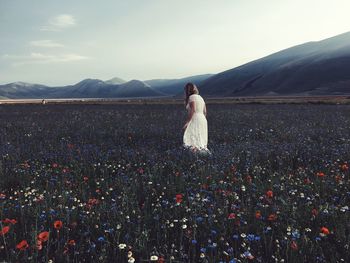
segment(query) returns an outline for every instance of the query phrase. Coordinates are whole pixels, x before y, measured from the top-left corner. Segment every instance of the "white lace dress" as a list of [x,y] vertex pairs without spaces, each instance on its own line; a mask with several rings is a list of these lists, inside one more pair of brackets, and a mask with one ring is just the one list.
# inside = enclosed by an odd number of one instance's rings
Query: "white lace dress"
[[204,114],[205,104],[204,100],[200,95],[196,94],[192,94],[189,98],[186,108],[190,113],[191,108],[190,107],[190,102],[194,101],[195,105],[195,111],[184,133],[183,140],[184,146],[194,148],[198,150],[206,150],[207,152],[208,135],[207,120]]

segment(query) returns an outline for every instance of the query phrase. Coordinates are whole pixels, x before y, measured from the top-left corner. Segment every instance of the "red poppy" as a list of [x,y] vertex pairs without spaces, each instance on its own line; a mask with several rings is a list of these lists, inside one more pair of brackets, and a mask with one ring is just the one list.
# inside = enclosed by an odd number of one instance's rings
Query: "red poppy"
[[230,213],[228,217],[228,219],[235,219],[236,217],[237,216],[233,213]]
[[312,210],[312,214],[313,216],[317,216],[318,214],[318,210],[314,208]]
[[11,219],[7,218],[3,220],[3,223],[8,224],[16,224],[17,223],[16,219]]
[[2,236],[8,233],[10,229],[10,227],[8,226],[6,226],[4,227],[3,228],[0,232],[1,237]]
[[277,215],[275,214],[270,214],[268,218],[268,221],[275,221],[277,219]]
[[349,170],[349,168],[347,164],[343,164],[341,167],[342,170],[345,171]]
[[63,224],[62,221],[58,220],[54,222],[54,228],[58,230],[62,228]]
[[41,242],[46,242],[49,238],[49,232],[47,231],[43,231],[45,232],[41,232],[38,236],[38,240],[43,241]]
[[181,199],[183,198],[182,194],[176,194],[176,203],[180,203],[184,200]]
[[86,176],[84,176],[83,179],[85,182],[88,181],[88,177]]
[[255,218],[257,219],[261,219],[262,216],[260,211],[256,211],[255,214]]
[[57,163],[53,163],[52,166],[53,168],[57,168],[58,166],[58,164]]
[[68,241],[68,244],[73,246],[77,244],[76,243],[75,240],[72,239]]
[[272,198],[273,196],[273,191],[272,190],[268,190],[266,193],[266,195],[268,198]]
[[325,235],[329,235],[330,233],[329,229],[326,227],[322,227],[321,229],[321,233],[323,233]]
[[316,175],[321,178],[322,178],[326,175],[322,172],[317,172],[317,174]]
[[139,174],[143,174],[144,173],[144,169],[142,167],[138,168],[138,170]]
[[23,240],[17,244],[16,247],[17,249],[22,250],[26,250],[29,246],[29,245],[26,240]]
[[296,242],[294,241],[292,241],[290,245],[291,249],[293,250],[297,250],[298,248],[298,246]]
[[99,202],[99,200],[95,198],[90,198],[88,201],[88,205],[90,206],[97,205]]

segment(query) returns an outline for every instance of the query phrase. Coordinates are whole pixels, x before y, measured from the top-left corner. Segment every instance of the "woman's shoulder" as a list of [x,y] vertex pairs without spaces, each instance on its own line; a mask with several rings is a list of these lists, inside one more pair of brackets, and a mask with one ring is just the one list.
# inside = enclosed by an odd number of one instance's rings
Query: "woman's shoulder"
[[202,97],[198,94],[193,94],[188,97],[190,98],[198,98]]
[[194,101],[192,100],[196,99],[196,95],[198,94],[191,94],[189,97],[189,101]]
[[193,94],[189,96],[189,101],[204,101],[204,99],[198,94]]
[[192,96],[193,100],[194,99],[204,100],[202,96],[198,94],[192,94],[190,97]]

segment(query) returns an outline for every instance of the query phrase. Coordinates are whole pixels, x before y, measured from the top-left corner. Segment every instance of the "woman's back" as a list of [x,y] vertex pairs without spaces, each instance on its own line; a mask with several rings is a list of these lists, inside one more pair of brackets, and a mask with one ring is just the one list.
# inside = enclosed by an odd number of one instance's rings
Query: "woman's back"
[[195,104],[195,113],[204,113],[205,103],[203,99],[200,95],[196,94],[192,94],[189,98],[188,104],[186,108],[189,110],[190,108],[189,104],[193,101]]

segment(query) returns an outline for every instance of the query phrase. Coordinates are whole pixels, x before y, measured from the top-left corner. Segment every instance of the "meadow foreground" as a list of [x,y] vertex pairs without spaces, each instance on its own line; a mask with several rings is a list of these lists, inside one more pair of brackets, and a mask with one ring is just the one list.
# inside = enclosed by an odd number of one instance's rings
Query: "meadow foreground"
[[208,104],[209,147],[213,156],[194,156],[182,148],[182,128],[186,115],[183,105],[124,105],[0,105],[0,261],[15,262],[137,262],[349,262],[350,214],[349,206],[350,196],[349,176],[350,154],[350,105],[257,105]]

